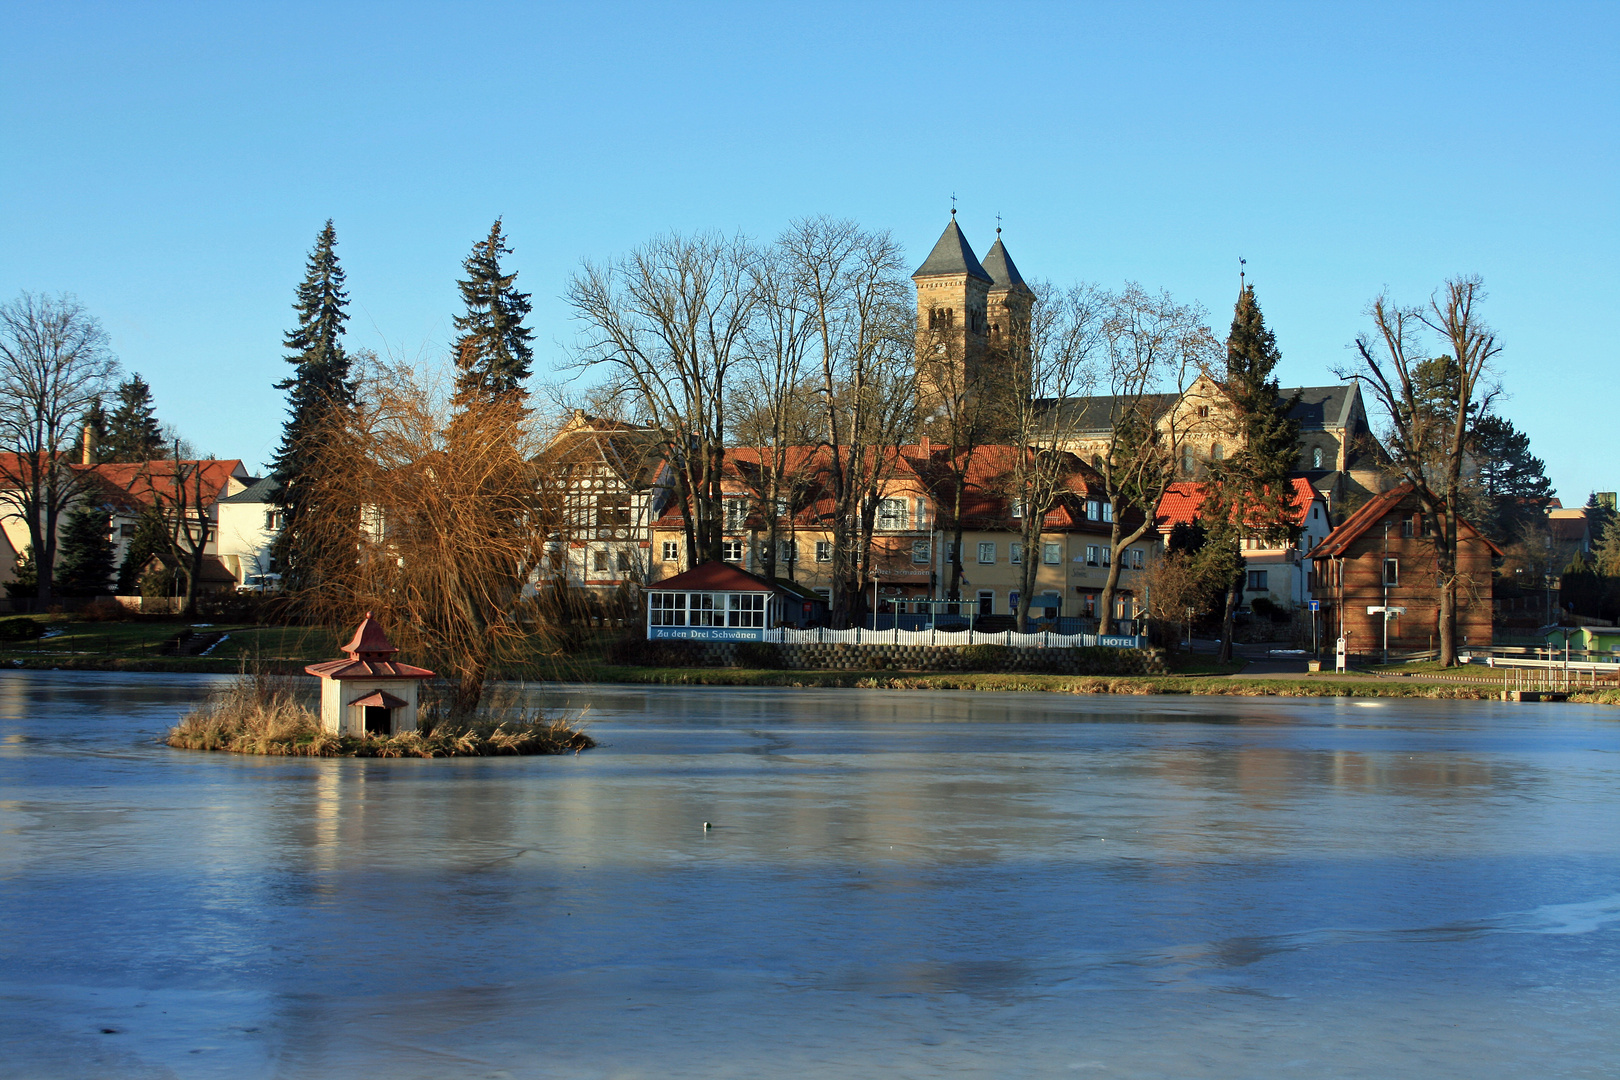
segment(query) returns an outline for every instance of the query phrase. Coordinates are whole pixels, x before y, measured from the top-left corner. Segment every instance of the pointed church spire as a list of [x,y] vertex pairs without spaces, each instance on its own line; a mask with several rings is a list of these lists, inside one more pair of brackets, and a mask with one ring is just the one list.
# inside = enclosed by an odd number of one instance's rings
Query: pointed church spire
[[992,280],[979,261],[957,225],[953,211],[952,218],[926,260],[914,274],[912,278],[961,274],[988,282]]
[[998,234],[997,239],[983,261],[983,267],[992,281],[995,288],[1027,292],[1031,291],[1019,272]]

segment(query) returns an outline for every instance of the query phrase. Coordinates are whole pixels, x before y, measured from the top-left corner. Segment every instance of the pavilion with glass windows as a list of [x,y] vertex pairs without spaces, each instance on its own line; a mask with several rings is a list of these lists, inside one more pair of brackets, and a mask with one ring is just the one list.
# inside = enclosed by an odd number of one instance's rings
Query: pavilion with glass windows
[[766,629],[784,625],[803,626],[825,618],[825,600],[789,582],[767,580],[724,562],[708,562],[666,580],[650,583],[643,588],[647,598],[647,635],[650,640],[669,639],[720,641],[763,641]]

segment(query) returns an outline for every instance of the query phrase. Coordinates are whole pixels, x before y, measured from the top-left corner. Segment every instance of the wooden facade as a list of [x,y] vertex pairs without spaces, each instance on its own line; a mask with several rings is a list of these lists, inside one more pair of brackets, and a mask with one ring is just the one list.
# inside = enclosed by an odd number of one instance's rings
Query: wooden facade
[[[1437,647],[1439,602],[1434,537],[1424,528],[1417,495],[1408,483],[1368,500],[1309,553],[1315,568],[1314,595],[1324,601],[1324,626],[1348,638],[1348,652],[1366,654],[1384,648],[1384,613],[1368,609],[1392,607],[1405,609],[1390,619],[1388,644],[1391,649],[1418,650]],[[1503,552],[1465,520],[1459,520],[1457,645],[1489,645],[1492,639],[1492,564]]]

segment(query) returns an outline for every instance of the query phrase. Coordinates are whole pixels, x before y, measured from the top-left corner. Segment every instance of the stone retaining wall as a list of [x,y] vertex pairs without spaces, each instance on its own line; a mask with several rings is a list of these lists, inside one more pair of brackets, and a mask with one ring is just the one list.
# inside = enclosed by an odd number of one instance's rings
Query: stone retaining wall
[[702,663],[718,666],[752,666],[802,670],[984,671],[1031,672],[1070,675],[1143,675],[1168,673],[1162,649],[1070,648],[1028,648],[988,645],[960,647],[881,644],[818,644],[702,643]]

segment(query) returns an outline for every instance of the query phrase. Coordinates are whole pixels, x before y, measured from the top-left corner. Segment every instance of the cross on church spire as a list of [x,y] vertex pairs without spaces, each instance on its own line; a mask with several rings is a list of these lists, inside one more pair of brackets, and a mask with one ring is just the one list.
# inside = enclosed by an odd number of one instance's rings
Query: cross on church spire
[[1240,268],[1240,293],[1244,290],[1246,278],[1246,259],[1242,257],[1239,258]]
[[957,212],[957,197],[954,192],[951,195],[951,213],[953,220]]

